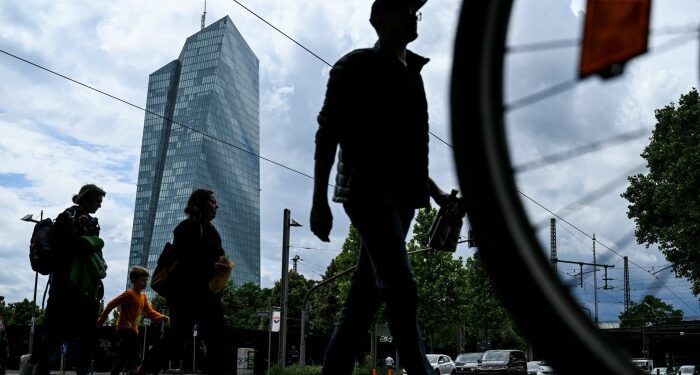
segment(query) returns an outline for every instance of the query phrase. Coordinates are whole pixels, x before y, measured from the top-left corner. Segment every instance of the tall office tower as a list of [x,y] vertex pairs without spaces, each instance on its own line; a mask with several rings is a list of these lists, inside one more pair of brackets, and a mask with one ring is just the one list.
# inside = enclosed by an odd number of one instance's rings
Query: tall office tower
[[[216,193],[219,209],[214,223],[221,235],[226,253],[237,264],[231,277],[237,286],[247,282],[260,283],[260,209],[259,128],[259,63],[256,57],[228,16],[226,16],[188,38],[178,58],[150,75],[144,124],[129,264],[145,266],[152,273],[165,243],[172,240],[173,229],[185,216],[183,210],[192,191],[197,188],[211,189]],[[152,296],[150,288],[146,292]]]

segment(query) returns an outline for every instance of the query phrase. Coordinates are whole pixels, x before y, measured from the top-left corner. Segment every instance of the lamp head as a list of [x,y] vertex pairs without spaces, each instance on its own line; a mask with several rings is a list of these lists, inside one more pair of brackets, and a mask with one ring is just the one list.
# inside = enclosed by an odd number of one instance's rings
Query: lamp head
[[33,214],[28,214],[24,216],[20,219],[20,220],[28,222],[37,222],[37,221],[33,219]]

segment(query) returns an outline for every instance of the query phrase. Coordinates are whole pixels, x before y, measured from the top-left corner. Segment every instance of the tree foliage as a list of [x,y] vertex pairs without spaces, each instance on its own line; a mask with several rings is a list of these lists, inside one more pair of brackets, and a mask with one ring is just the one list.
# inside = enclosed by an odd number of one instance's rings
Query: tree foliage
[[156,295],[150,300],[150,304],[153,309],[164,314],[166,314],[167,310],[167,302],[164,297],[158,294],[154,294]]
[[244,284],[239,287],[235,287],[230,281],[222,293],[222,303],[224,307],[224,320],[227,327],[242,329],[259,330],[268,330],[268,318],[257,316],[256,313],[260,311],[269,312],[271,307],[271,293],[270,289],[262,288],[258,285],[250,282]]
[[683,312],[679,309],[674,309],[673,306],[666,303],[660,299],[650,295],[646,295],[640,303],[632,303],[631,307],[626,312],[622,312],[619,316],[620,322],[620,326],[624,328],[646,326],[672,323],[681,321],[683,317]]
[[489,339],[495,348],[504,345],[515,345],[521,348],[525,346],[524,340],[520,337],[510,316],[496,295],[487,272],[483,267],[478,249],[471,258],[467,259],[466,266],[466,272],[467,289],[465,297],[468,303],[463,306],[462,313],[466,334],[474,340]]
[[[315,283],[315,281],[309,280],[299,273],[291,271],[289,272],[288,285],[288,296],[287,307],[288,311],[287,326],[287,332],[300,332],[301,328],[301,311],[303,299],[306,293]],[[275,306],[280,306],[281,286],[277,281],[271,291],[271,296],[269,302]]]
[[[411,264],[418,287],[419,301],[417,308],[417,318],[422,334],[428,338],[431,352],[435,346],[443,348],[446,340],[454,345],[459,334],[459,320],[460,312],[467,303],[466,296],[466,282],[462,258],[454,259],[451,252],[431,250],[410,255]],[[413,251],[427,248],[429,240],[428,232],[431,224],[437,213],[437,209],[429,207],[418,211],[413,229],[413,237],[407,246],[409,251]]]
[[641,155],[647,162],[649,173],[629,177],[630,185],[622,195],[630,202],[628,209],[628,217],[635,220],[637,242],[648,246],[657,243],[678,276],[685,276],[692,281],[694,294],[700,294],[700,242],[696,239],[700,238],[700,102],[697,89],[693,89],[688,93],[681,96],[677,107],[673,103],[655,111],[656,123],[650,142]]
[[32,310],[34,311],[34,315],[36,320],[36,324],[41,324],[43,315],[41,309],[26,298],[22,300],[23,301],[8,304],[6,310],[9,311],[9,317],[5,315],[5,324],[16,325],[31,325]]
[[[335,322],[337,318],[348,291],[352,270],[346,274],[333,281],[318,287],[309,298],[312,308],[310,314],[310,332],[325,336],[330,336],[334,328]],[[323,282],[336,275],[353,267],[357,264],[361,243],[359,233],[355,227],[350,226],[348,234],[345,240],[340,253],[331,261],[324,274],[320,282]]]

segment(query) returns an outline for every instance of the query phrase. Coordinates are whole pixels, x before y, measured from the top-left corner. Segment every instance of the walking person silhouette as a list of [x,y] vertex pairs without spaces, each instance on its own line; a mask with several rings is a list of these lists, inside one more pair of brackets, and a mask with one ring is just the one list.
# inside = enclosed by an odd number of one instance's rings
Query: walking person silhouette
[[438,204],[444,203],[448,196],[428,176],[428,117],[427,102],[420,71],[429,60],[406,49],[407,45],[417,38],[417,23],[421,15],[418,11],[427,0],[375,0],[371,9],[370,22],[379,37],[374,47],[354,50],[340,59],[331,70],[324,103],[318,117],[315,157],[315,180],[310,221],[311,230],[321,241],[328,241],[333,219],[327,197],[328,178],[339,146],[336,182],[333,200],[342,204],[352,223],[360,233],[362,244],[358,261],[348,293],[324,357],[323,375],[348,375],[352,373],[359,345],[381,303],[386,304],[386,317],[400,357],[410,375],[426,375],[434,373],[426,358],[424,345],[416,322],[417,286],[409,265],[405,240],[417,208],[428,207],[431,195]]

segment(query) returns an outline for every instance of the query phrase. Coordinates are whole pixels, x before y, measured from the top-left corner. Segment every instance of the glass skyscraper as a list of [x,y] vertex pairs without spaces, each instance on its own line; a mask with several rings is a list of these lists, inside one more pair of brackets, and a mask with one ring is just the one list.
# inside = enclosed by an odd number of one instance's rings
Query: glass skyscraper
[[221,235],[226,253],[237,264],[231,276],[236,285],[248,282],[260,283],[260,197],[259,138],[259,61],[227,15],[188,38],[179,57],[151,74],[149,80],[135,207],[129,262],[129,266],[142,265],[152,273],[165,243],[172,240],[173,229],[185,216],[183,211],[190,194],[196,188],[210,189],[216,193],[219,209],[214,223]]

